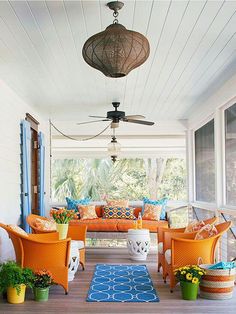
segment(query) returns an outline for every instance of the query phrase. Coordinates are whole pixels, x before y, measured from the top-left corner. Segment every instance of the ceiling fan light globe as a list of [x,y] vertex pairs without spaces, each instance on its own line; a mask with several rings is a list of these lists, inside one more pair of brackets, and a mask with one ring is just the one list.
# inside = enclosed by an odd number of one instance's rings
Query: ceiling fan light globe
[[116,155],[116,156],[120,153],[121,149],[121,144],[118,142],[110,142],[108,145],[108,152],[109,156]]

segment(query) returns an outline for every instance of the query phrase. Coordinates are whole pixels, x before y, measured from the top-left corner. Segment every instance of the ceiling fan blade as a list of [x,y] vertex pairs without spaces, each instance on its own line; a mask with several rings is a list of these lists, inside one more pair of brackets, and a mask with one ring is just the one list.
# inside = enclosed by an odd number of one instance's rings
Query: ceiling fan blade
[[107,119],[107,117],[101,116],[97,116],[89,115],[89,117],[96,118],[100,118],[103,119],[101,118]]
[[104,119],[100,120],[94,120],[85,122],[75,123],[78,125],[88,124],[92,123],[105,121],[109,121],[109,119]]
[[145,116],[141,115],[128,115],[123,118],[128,119],[134,119],[138,120],[141,119],[145,119]]
[[148,125],[150,126],[155,124],[153,123],[155,122],[141,120],[129,119],[125,119],[122,121],[126,122],[139,124]]

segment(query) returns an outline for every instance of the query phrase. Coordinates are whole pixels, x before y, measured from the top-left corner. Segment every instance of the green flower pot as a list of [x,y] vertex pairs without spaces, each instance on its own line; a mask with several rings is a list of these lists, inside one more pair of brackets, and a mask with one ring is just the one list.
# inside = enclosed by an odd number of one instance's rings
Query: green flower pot
[[48,301],[49,291],[49,287],[47,288],[43,288],[35,287],[34,289],[34,293],[35,301],[43,302]]
[[185,300],[196,300],[197,298],[198,293],[199,283],[198,284],[194,284],[190,282],[186,282],[182,281],[180,283],[182,295],[182,298]]

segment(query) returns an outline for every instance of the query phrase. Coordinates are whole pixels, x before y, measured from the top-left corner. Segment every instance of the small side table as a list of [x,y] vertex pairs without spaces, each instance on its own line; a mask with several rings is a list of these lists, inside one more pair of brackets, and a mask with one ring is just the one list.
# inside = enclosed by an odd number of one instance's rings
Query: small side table
[[138,260],[136,261],[146,260],[148,252],[149,252],[150,244],[150,234],[148,229],[129,229],[128,232],[127,241],[127,245],[128,251],[132,260]]

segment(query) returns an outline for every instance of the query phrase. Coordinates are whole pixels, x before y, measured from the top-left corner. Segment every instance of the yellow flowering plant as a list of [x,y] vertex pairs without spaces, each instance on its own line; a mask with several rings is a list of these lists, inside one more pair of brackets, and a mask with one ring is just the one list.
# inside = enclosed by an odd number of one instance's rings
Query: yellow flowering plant
[[174,270],[174,274],[177,280],[181,282],[190,282],[194,284],[198,284],[200,281],[202,276],[205,275],[206,272],[198,266],[196,265],[187,265],[185,266],[184,266]]

